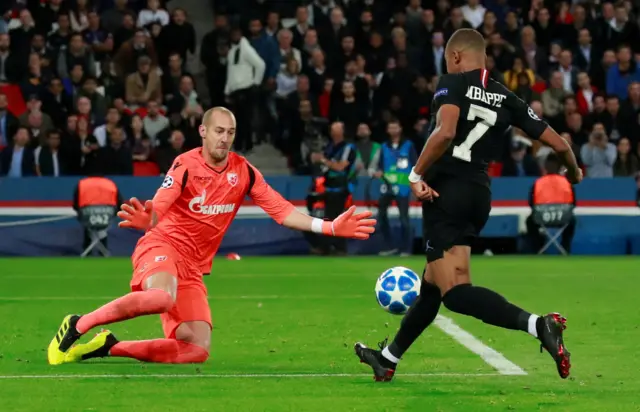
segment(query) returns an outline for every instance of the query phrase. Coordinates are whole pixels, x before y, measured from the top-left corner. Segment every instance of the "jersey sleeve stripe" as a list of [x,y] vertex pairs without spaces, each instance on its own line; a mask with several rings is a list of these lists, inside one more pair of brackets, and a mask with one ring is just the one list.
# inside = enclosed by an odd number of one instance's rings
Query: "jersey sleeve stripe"
[[247,163],[246,165],[248,169],[249,177],[249,183],[247,191],[247,194],[251,194],[250,193],[255,183],[256,178],[255,173],[252,167]]
[[481,81],[484,88],[488,87],[487,86],[488,80],[488,71],[485,69],[481,69]]

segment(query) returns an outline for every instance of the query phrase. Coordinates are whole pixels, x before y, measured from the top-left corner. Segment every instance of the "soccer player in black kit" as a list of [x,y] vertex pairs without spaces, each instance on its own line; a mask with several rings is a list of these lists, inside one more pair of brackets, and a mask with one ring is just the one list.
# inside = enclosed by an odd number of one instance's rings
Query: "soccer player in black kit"
[[570,355],[563,340],[566,319],[557,313],[540,316],[528,312],[511,303],[494,291],[472,284],[469,269],[471,240],[479,234],[489,217],[491,206],[490,181],[487,172],[488,162],[495,157],[494,153],[502,148],[507,129],[512,125],[523,130],[530,138],[539,140],[557,153],[567,170],[566,176],[574,185],[583,179],[569,144],[535,114],[531,108],[501,84],[489,78],[485,65],[485,41],[480,33],[471,29],[460,29],[453,34],[446,46],[445,55],[448,73],[441,77],[432,102],[432,118],[430,135],[409,179],[414,195],[423,202],[423,213],[427,262],[419,296],[403,318],[400,329],[390,345],[380,344],[380,350],[371,349],[360,343],[356,343],[355,352],[362,362],[372,367],[376,381],[390,381],[402,356],[419,336],[435,319],[441,304],[454,312],[475,317],[483,322],[503,328],[524,331],[539,339],[541,347],[547,350],[555,361],[560,378],[568,378],[570,369]]

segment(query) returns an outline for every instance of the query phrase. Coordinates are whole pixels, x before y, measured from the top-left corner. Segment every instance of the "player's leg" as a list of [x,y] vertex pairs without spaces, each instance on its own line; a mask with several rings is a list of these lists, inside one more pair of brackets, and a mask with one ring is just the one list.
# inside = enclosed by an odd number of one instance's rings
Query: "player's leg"
[[171,310],[161,315],[165,339],[160,339],[133,341],[118,341],[112,333],[108,331],[103,332],[95,337],[91,342],[83,345],[78,345],[69,351],[67,362],[83,360],[99,357],[125,357],[145,362],[164,363],[202,363],[208,360],[211,337],[211,317],[207,297],[206,289],[201,281],[182,281],[178,288],[176,301]]
[[134,291],[106,304],[92,312],[85,315],[69,315],[65,317],[57,333],[49,344],[48,351],[48,360],[50,364],[57,365],[65,362],[65,354],[80,337],[95,327],[122,321],[143,315],[158,314],[168,312],[173,307],[176,295],[177,285],[177,270],[174,258],[170,248],[157,247],[149,249],[138,256],[134,253],[134,282],[136,286],[132,288]]
[[[393,377],[397,364],[403,355],[433,321],[438,314],[441,303],[441,294],[440,290],[433,281],[425,267],[419,295],[402,319],[400,327],[391,344],[385,346],[386,341],[379,344],[381,350],[371,349],[360,343],[356,343],[355,350],[360,361],[371,366],[374,372],[374,379],[378,381],[390,381]],[[436,206],[428,202],[423,205],[424,236],[427,241],[437,229],[434,225],[438,220]]]
[[428,275],[438,286],[443,294],[442,302],[448,309],[454,312],[474,317],[488,324],[508,329],[524,331],[539,339],[542,346],[548,350],[556,363],[561,378],[568,378],[570,366],[570,355],[564,344],[563,337],[565,319],[556,313],[540,316],[526,311],[510,302],[501,295],[494,291],[480,286],[472,285],[469,271],[470,247],[465,245],[451,247],[441,258],[430,262],[427,269]]

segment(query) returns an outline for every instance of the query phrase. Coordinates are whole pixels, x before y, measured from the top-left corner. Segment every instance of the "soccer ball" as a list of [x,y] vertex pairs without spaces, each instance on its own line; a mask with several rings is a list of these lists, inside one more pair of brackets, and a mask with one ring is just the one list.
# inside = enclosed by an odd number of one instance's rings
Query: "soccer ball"
[[413,303],[418,296],[420,288],[421,281],[420,277],[410,269],[401,266],[391,268],[382,273],[377,280],[375,288],[376,298],[380,306],[385,310],[393,314],[404,314]]

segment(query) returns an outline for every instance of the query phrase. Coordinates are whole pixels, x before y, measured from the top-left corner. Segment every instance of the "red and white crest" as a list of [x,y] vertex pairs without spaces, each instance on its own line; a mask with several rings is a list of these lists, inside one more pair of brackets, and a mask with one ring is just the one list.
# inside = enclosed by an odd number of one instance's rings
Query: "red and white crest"
[[235,187],[238,182],[238,175],[235,173],[227,173],[227,179],[230,185]]

